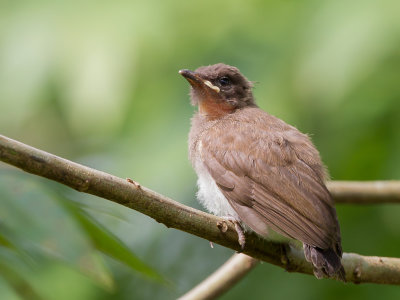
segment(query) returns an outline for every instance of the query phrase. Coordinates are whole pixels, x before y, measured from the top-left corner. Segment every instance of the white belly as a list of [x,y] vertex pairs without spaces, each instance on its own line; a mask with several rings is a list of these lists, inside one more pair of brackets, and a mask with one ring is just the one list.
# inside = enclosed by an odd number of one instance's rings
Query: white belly
[[197,197],[200,203],[211,213],[215,215],[224,217],[229,216],[239,219],[237,213],[236,213],[220,190],[215,181],[211,176],[201,160],[199,158],[197,162],[196,160],[195,168],[198,178],[197,184],[198,186],[198,190]]

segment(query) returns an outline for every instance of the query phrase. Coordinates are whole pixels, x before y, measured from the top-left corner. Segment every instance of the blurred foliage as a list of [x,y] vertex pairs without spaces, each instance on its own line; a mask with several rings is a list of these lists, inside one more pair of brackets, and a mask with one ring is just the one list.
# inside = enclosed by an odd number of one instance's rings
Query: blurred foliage
[[[307,1],[217,1],[19,1],[1,0],[0,5],[0,133],[55,154],[122,177],[130,177],[144,185],[191,206],[200,207],[195,200],[195,176],[187,160],[187,135],[193,110],[188,101],[188,84],[176,72],[182,68],[194,69],[201,65],[223,62],[237,66],[251,80],[256,81],[254,92],[259,106],[311,135],[334,179],[359,180],[400,179],[400,2],[392,0]],[[101,199],[82,194],[13,169],[3,164],[0,168],[0,290],[2,299],[174,299],[208,275],[231,255],[231,251],[218,247],[211,249],[206,241],[169,229],[140,214]],[[290,274],[264,263],[226,294],[225,299],[261,298],[276,299],[374,299],[378,296],[392,299],[400,296],[399,288],[387,286],[343,284],[299,274]],[[338,206],[344,250],[366,255],[399,256],[400,207],[395,205],[365,206]],[[145,261],[173,282],[172,286],[145,279],[139,271],[132,271],[125,255],[136,261]],[[110,251],[122,255],[122,264],[109,257]],[[85,227],[76,216],[76,212],[91,224]],[[73,200],[73,213],[67,208],[65,199]]]
[[[47,287],[37,286],[34,279],[36,272],[42,271],[42,264],[63,264],[79,271],[107,290],[113,290],[114,282],[104,264],[99,252],[103,253],[121,262],[126,266],[162,283],[162,277],[140,260],[117,238],[86,213],[76,203],[67,200],[48,190],[45,184],[41,184],[35,180],[26,180],[29,175],[18,174],[14,171],[9,171],[7,175],[1,169],[0,176],[0,189],[2,193],[2,200],[0,204],[0,245],[0,272],[19,293],[29,299],[39,290],[39,294],[46,294]],[[37,295],[37,299],[43,298]]]

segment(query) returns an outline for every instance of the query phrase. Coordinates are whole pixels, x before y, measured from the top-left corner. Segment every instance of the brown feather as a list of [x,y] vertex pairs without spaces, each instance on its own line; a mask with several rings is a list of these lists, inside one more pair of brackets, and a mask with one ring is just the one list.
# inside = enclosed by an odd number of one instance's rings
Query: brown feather
[[[258,218],[262,218],[273,229],[287,236],[324,249],[330,247],[338,241],[337,230],[338,225],[331,197],[323,182],[324,170],[318,154],[308,137],[293,127],[255,107],[249,107],[237,111],[222,118],[202,134],[199,140],[202,144],[202,159],[212,177],[240,217],[249,227],[260,234],[265,234],[265,225],[257,222],[251,225],[254,213],[249,214],[249,208],[253,208],[258,214]],[[237,118],[241,118],[241,122],[236,122]],[[230,130],[225,130],[228,125]]]
[[327,176],[318,152],[308,137],[281,120],[261,110],[256,106],[251,90],[252,84],[234,67],[220,64],[197,68],[195,72],[184,70],[179,71],[191,84],[191,95],[192,103],[199,106],[199,111],[192,119],[192,125],[189,137],[190,158],[199,178],[198,182],[199,188],[198,198],[209,211],[222,216],[232,216],[263,236],[268,235],[270,228],[283,235],[303,242],[305,258],[314,265],[314,272],[317,277],[328,276],[345,280],[345,273],[340,260],[342,255],[340,231],[333,200],[324,183]]

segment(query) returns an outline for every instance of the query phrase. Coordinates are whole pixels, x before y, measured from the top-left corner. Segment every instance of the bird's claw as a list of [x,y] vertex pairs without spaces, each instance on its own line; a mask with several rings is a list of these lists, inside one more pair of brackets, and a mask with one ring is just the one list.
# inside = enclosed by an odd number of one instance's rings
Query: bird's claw
[[238,242],[241,247],[241,251],[243,251],[245,247],[245,243],[246,243],[244,231],[239,221],[235,218],[231,216],[225,216],[227,217],[222,217],[226,220],[232,222],[235,227],[238,237]]

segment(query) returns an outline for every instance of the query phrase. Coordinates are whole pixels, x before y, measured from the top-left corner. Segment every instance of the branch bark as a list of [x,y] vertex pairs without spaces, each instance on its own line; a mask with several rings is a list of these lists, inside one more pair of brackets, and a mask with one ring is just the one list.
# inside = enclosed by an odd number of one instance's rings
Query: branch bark
[[400,203],[400,181],[331,181],[327,182],[327,186],[336,202],[337,203],[343,203],[347,204],[351,203],[360,204],[371,204],[394,203]]
[[[237,235],[234,226],[225,220],[181,204],[137,184],[133,184],[124,179],[72,162],[0,135],[0,160],[17,167],[27,172],[41,176],[61,183],[79,191],[95,195],[115,202],[145,214],[166,226],[181,230],[237,251],[241,250],[237,240]],[[360,283],[368,282],[373,283],[400,285],[400,259],[396,258],[374,257],[368,257],[346,252],[343,256],[343,264],[347,274],[346,281]],[[303,251],[289,244],[266,240],[251,232],[246,234],[246,246],[243,253],[258,259],[281,267],[290,272],[296,272],[312,274],[312,269],[309,263],[304,258]]]

